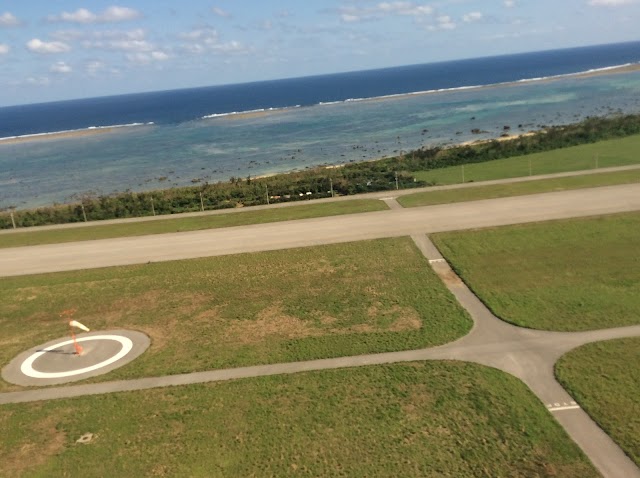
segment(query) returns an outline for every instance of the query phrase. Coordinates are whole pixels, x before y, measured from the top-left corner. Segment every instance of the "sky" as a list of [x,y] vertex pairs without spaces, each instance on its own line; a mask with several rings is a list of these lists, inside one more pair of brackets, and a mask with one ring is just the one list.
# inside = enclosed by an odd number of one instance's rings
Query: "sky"
[[31,0],[3,0],[0,4],[0,106],[172,89],[286,78],[542,50],[639,40],[640,0],[439,0],[431,1],[313,0],[117,0],[113,1]]

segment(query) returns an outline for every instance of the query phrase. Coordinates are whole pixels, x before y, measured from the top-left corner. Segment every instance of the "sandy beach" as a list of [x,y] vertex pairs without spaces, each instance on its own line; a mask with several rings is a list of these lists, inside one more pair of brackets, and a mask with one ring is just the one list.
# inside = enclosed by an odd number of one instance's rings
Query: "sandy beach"
[[45,133],[35,134],[20,136],[0,138],[0,145],[11,144],[35,141],[40,141],[55,140],[69,138],[73,138],[103,134],[108,134],[120,131],[127,131],[132,128],[147,127],[152,125],[138,124],[133,125],[113,126],[89,128],[76,130]]

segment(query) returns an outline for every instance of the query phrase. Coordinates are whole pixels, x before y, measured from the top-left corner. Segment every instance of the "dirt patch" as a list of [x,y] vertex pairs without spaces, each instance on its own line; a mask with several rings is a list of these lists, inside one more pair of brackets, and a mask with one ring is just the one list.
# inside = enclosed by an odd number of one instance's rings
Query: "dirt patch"
[[337,318],[330,316],[327,315],[320,318],[320,322],[324,325],[331,325],[335,324],[338,320]]
[[447,270],[436,270],[437,274],[443,282],[447,285],[453,286],[457,286],[462,285],[462,281],[453,270],[447,268]]
[[430,406],[434,401],[433,394],[428,391],[425,387],[418,386],[413,388],[409,394],[409,398],[400,406],[408,420],[421,420],[426,412],[425,409],[430,407]]
[[2,457],[2,470],[3,476],[10,477],[19,477],[34,469],[46,463],[49,458],[59,453],[64,449],[66,438],[64,433],[56,429],[56,418],[52,417],[48,417],[34,425],[30,436],[34,438],[25,442],[18,448],[10,452]]
[[323,331],[309,323],[298,318],[288,315],[284,313],[281,304],[275,304],[261,311],[257,316],[255,320],[231,320],[224,333],[235,342],[242,344],[251,344],[261,342],[268,338],[276,337],[286,339],[297,339],[306,337],[323,335]]
[[[390,307],[384,307],[379,302],[367,308],[367,316],[374,321],[379,321],[387,319],[394,318],[392,322],[386,327],[367,324],[361,324],[355,327],[360,329],[355,331],[370,332],[375,332],[390,331],[397,332],[411,330],[416,330],[420,328],[422,324],[420,317],[414,309],[410,307],[404,307],[397,305]],[[360,325],[369,327],[360,327]]]
[[417,330],[421,328],[422,322],[417,314],[413,309],[406,308],[404,309],[409,309],[408,314],[401,317],[395,320],[387,330],[389,331],[396,332],[412,330]]
[[[169,341],[178,342],[189,342],[194,335],[200,328],[201,324],[206,324],[219,323],[220,327],[223,327],[220,317],[220,307],[214,307],[192,316],[188,315],[194,311],[190,310],[200,304],[191,304],[181,310],[176,310],[176,313],[170,317],[156,320],[151,324],[146,324],[139,329],[145,333],[151,338],[153,347],[156,351],[164,347]],[[185,313],[188,319],[178,318],[180,316],[185,317]]]

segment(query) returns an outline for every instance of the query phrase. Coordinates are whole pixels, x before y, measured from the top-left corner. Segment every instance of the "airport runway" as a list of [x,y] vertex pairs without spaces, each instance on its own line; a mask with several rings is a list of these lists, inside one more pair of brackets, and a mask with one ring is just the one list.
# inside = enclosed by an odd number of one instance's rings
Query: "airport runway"
[[281,249],[465,229],[640,210],[640,184],[625,185],[576,190],[406,209],[394,209],[386,211],[207,230],[177,233],[5,249],[0,249],[0,277],[154,262]]

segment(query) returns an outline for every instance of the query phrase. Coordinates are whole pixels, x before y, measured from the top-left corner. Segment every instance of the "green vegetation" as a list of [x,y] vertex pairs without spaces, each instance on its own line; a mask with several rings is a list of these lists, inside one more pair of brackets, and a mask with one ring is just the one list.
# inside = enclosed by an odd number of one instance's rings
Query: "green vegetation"
[[[265,178],[232,178],[227,182],[144,192],[129,192],[104,195],[88,192],[77,195],[77,203],[29,210],[19,210],[12,212],[17,227],[27,227],[43,225],[82,222],[86,219],[90,221],[172,214],[205,210],[228,209],[267,204],[267,194],[270,204],[305,201],[332,197],[332,191],[337,196],[379,191],[395,188],[395,171],[385,164],[374,162],[350,164],[334,169],[319,168],[297,173],[282,174]],[[398,172],[398,185],[404,189],[426,185],[403,172]],[[0,229],[13,228],[10,213],[0,213]]]
[[537,180],[506,184],[482,186],[467,188],[422,192],[398,197],[397,201],[404,207],[413,207],[449,203],[516,196],[565,190],[634,183],[640,182],[640,169],[637,170],[585,175],[551,179]]
[[106,225],[102,224],[94,225],[78,228],[73,228],[19,232],[7,234],[0,234],[0,248],[100,239],[135,236],[173,232],[179,232],[263,223],[319,217],[375,211],[389,209],[384,202],[377,200],[355,200],[326,203],[297,205],[290,207],[261,210],[236,211],[226,214],[160,219],[152,221],[136,222]]
[[[588,478],[599,475],[558,424],[522,382],[495,369],[453,362],[449,363],[411,363],[325,371],[87,397],[30,404],[0,406],[0,473],[4,476],[103,476],[107,469],[110,475],[222,477],[275,476],[423,477],[452,476],[464,478],[483,476]],[[74,443],[78,438],[89,431],[96,437],[88,444]]]
[[[136,193],[128,192],[105,196],[89,192],[77,194],[80,203],[32,210],[21,210],[14,213],[16,223],[19,227],[84,221],[85,214],[89,220],[95,220],[152,215],[154,211],[159,214],[167,214],[208,209],[216,209],[265,204],[269,195],[272,202],[293,201],[331,196],[331,191],[343,195],[394,189],[397,185],[403,189],[428,185],[429,180],[414,172],[446,168],[450,166],[478,163],[548,151],[610,139],[640,134],[640,114],[600,118],[589,118],[578,124],[549,127],[538,132],[504,141],[496,140],[447,148],[441,147],[423,148],[392,158],[343,165],[336,169],[317,168],[302,172],[276,175],[268,178],[231,178],[228,182],[206,183],[191,187]],[[13,227],[9,214],[0,214],[0,229]],[[609,164],[604,156],[602,165]]]
[[495,228],[463,232],[436,234],[433,240],[461,277],[495,314],[505,320],[525,327],[563,331],[599,329],[640,323],[640,249],[638,245],[638,232],[640,228],[640,212],[619,215]]
[[[629,137],[576,146],[522,156],[518,156],[476,164],[466,164],[464,168],[464,181],[482,181],[545,174],[592,169],[599,167],[607,167],[640,164],[640,158],[637,153],[640,146],[640,134]],[[419,180],[434,184],[455,184],[463,182],[462,177],[462,167],[458,166],[415,173],[415,177]]]
[[563,385],[589,414],[619,445],[636,464],[640,467],[640,403],[638,399],[640,393],[640,338],[628,338],[585,345],[564,356],[556,365],[556,375]]
[[77,307],[76,319],[96,330],[125,328],[143,331],[152,338],[151,347],[137,360],[101,379],[143,377],[238,366],[414,349],[449,342],[467,333],[473,323],[432,270],[409,237],[259,253],[0,279],[0,367],[28,348],[65,335],[67,331],[57,313]]

